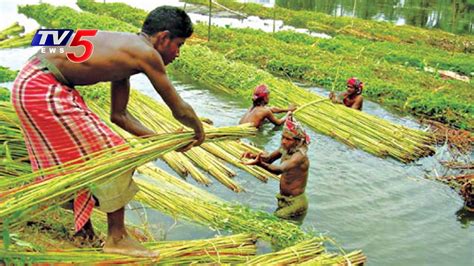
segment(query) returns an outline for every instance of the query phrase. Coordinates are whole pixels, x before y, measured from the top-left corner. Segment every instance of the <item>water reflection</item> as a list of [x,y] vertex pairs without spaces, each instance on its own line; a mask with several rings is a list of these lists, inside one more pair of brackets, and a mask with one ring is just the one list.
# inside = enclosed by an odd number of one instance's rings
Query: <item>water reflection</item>
[[406,24],[421,27],[441,29],[445,31],[461,34],[472,33],[474,30],[474,5],[472,1],[466,0],[317,0],[259,0],[247,1],[241,2],[253,2],[265,4],[266,6],[275,4],[281,7],[297,10],[309,10],[316,11],[336,16],[354,16],[359,18],[389,21],[401,25]]

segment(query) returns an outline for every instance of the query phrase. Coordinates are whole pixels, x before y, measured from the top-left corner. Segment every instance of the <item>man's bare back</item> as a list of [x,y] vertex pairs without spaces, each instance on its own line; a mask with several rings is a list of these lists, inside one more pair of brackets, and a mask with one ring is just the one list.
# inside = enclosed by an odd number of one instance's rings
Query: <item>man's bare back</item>
[[238,124],[250,123],[254,126],[258,128],[260,128],[263,124],[266,118],[273,114],[270,109],[264,106],[258,106],[254,107],[251,107],[241,119]]
[[[164,63],[160,55],[147,40],[140,35],[129,33],[98,31],[96,36],[87,38],[94,45],[94,49],[90,58],[82,63],[76,63],[72,62],[66,57],[66,53],[39,54],[56,66],[71,85],[89,85],[105,81],[116,81],[128,78],[132,75],[145,71],[144,65],[148,61],[156,61],[155,65],[159,71],[165,71]],[[64,52],[72,52],[80,56],[84,51],[83,47],[66,47]]]

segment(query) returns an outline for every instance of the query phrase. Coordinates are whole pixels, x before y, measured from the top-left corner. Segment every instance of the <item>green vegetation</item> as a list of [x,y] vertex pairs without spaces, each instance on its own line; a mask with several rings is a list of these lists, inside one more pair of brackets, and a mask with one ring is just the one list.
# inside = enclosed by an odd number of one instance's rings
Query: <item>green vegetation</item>
[[330,39],[323,39],[310,36],[306,34],[289,31],[281,31],[273,34],[274,38],[291,44],[294,43],[304,44],[312,46],[316,46],[320,49],[337,54],[351,57],[354,55],[361,57],[369,57],[377,61],[384,61],[412,67],[422,70],[426,67],[430,66],[435,68],[457,72],[467,76],[474,72],[474,55],[468,54],[448,52],[444,50],[412,44],[401,44],[385,41],[376,42],[351,36],[342,35],[338,35]]
[[0,41],[2,41],[9,38],[9,37],[18,36],[19,34],[24,32],[24,27],[19,25],[19,24],[20,23],[16,22],[14,23],[8,27],[0,31]]
[[[474,38],[472,35],[462,36],[438,30],[429,30],[407,25],[399,26],[387,22],[371,21],[357,18],[345,17],[335,17],[323,13],[310,11],[296,11],[280,7],[268,8],[261,5],[250,3],[240,3],[230,0],[219,0],[218,3],[228,8],[247,14],[269,19],[275,18],[284,21],[285,24],[300,28],[305,28],[315,32],[321,32],[326,33],[332,36],[341,35],[349,35],[375,41],[387,41],[397,43],[411,43],[435,47],[449,51],[454,51],[470,53],[474,50]],[[186,2],[204,5],[208,5],[210,1],[204,0],[186,0]],[[219,10],[220,7],[214,4],[213,10]]]
[[75,29],[78,28],[93,29],[98,27],[102,30],[132,32],[137,32],[136,28],[129,24],[114,18],[105,16],[100,16],[85,12],[80,14],[72,8],[61,6],[54,6],[47,4],[42,4],[38,5],[27,5],[18,7],[18,12],[24,14],[29,18],[33,18],[41,25],[50,28],[71,28]]
[[0,102],[3,101],[9,101],[10,93],[9,89],[2,87],[0,87]]
[[34,35],[36,32],[36,30],[21,36],[16,36],[0,41],[0,48],[9,48],[26,47],[30,45]]
[[[331,39],[319,39],[303,34],[291,32],[280,32],[271,34],[249,29],[227,29],[212,27],[212,42],[205,44],[212,49],[226,54],[227,58],[251,63],[276,75],[314,85],[339,89],[345,88],[345,82],[348,77],[357,76],[367,83],[365,96],[388,107],[403,113],[409,113],[439,121],[459,128],[471,130],[474,128],[472,84],[459,81],[443,80],[434,74],[424,72],[424,68],[428,66],[469,74],[474,71],[474,58],[470,55],[455,53],[451,54],[445,51],[421,45],[395,43],[386,41],[374,42],[364,39],[341,35]],[[134,13],[134,17],[125,15],[126,21],[139,28],[147,12],[117,3],[112,5],[92,2],[88,0],[79,0],[79,4],[83,9],[118,18],[123,14]],[[206,36],[208,27],[196,24],[196,33],[201,36]],[[423,33],[431,33],[427,29]]]
[[[18,72],[19,71],[15,71],[11,70],[7,67],[0,66],[0,83],[9,82],[13,81],[15,79]],[[1,93],[2,95],[4,94],[2,93]]]
[[[474,130],[474,95],[472,94],[473,86],[469,83],[453,80],[443,80],[432,74],[382,60],[378,57],[362,56],[360,52],[344,52],[336,49],[332,52],[326,40],[321,41],[324,50],[318,45],[303,44],[301,34],[287,32],[282,35],[275,34],[275,36],[292,36],[300,42],[293,42],[281,41],[271,35],[260,31],[248,29],[242,30],[228,29],[213,27],[212,41],[204,44],[215,50],[225,54],[227,58],[253,64],[276,75],[311,84],[326,87],[345,88],[345,82],[348,77],[356,76],[367,83],[364,95],[386,106],[404,113],[410,113],[442,122],[458,128]],[[195,30],[199,34],[206,34],[206,26],[197,25]],[[370,50],[370,46],[361,51]]]

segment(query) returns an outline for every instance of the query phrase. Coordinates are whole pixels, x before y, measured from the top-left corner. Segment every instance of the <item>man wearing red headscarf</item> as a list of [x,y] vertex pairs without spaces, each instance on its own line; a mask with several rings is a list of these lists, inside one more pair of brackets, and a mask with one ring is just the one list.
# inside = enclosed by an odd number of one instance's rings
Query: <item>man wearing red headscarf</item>
[[[308,147],[310,140],[302,126],[294,119],[290,113],[283,129],[280,148],[270,154],[262,153],[259,154],[245,153],[241,156],[253,160],[243,163],[247,165],[256,165],[260,166],[268,171],[281,176],[280,179],[280,193],[276,195],[278,202],[278,207],[274,213],[275,216],[285,219],[300,220],[305,216],[308,206],[308,202],[305,193],[305,188],[307,183],[308,171],[310,162],[307,155]],[[273,165],[272,163],[281,157],[281,165]]]
[[362,110],[363,101],[362,92],[364,84],[358,79],[352,76],[347,82],[347,91],[337,96],[332,92],[329,94],[329,98],[331,99],[333,103],[338,103],[343,104],[348,107],[359,110]]
[[282,125],[287,117],[284,117],[280,119],[274,116],[275,113],[280,113],[297,110],[292,104],[286,109],[275,107],[268,107],[270,91],[266,85],[262,84],[254,88],[254,92],[252,97],[253,103],[252,107],[247,111],[238,124],[250,123],[258,128],[262,126],[263,122],[267,119],[272,123],[277,126]]

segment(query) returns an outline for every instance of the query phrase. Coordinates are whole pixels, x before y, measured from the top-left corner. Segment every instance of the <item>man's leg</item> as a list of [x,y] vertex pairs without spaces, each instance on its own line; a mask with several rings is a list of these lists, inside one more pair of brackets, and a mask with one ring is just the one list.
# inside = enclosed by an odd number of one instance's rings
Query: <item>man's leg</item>
[[152,251],[147,249],[134,239],[130,237],[126,231],[124,220],[124,209],[123,207],[118,210],[107,214],[108,222],[108,234],[106,242],[103,249],[107,253],[114,253],[132,256],[143,257],[159,257],[159,252]]

